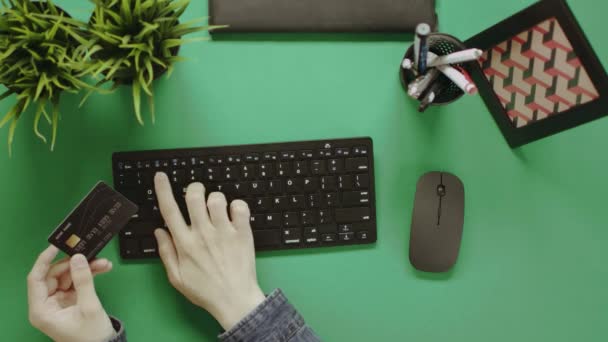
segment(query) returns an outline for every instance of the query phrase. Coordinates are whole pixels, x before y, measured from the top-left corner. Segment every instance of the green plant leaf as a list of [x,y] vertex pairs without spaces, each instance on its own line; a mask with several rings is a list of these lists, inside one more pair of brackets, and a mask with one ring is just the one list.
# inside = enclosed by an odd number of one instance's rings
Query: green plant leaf
[[0,101],[6,98],[14,93],[14,91],[9,89],[10,90],[5,91],[1,96],[0,94]]
[[140,18],[142,13],[141,4],[141,0],[135,0],[134,7],[134,15],[137,17],[135,18]]
[[[148,102],[148,106],[150,111],[152,124],[155,124],[155,107],[154,98],[153,94],[151,94],[147,96]],[[152,89],[149,90],[152,92]]]
[[131,0],[121,0],[120,13],[120,14],[123,19],[127,24],[131,24],[133,17],[132,19],[130,4]]
[[15,104],[3,118],[0,122],[0,128],[2,127],[8,122],[14,118],[20,105],[18,102],[17,104]]
[[136,118],[140,125],[144,125],[141,114],[141,87],[139,81],[139,79],[134,79],[133,82],[132,87],[133,95],[134,107]]
[[59,106],[58,99],[57,101],[52,103],[53,112],[52,113],[52,134],[51,151],[54,151],[54,147],[56,142],[57,132],[59,117]]
[[138,73],[138,81],[142,89],[143,89],[146,94],[151,95],[151,92],[148,86],[148,82],[144,79],[144,72],[142,71]]
[[152,32],[156,31],[159,27],[160,25],[156,23],[157,24],[150,24],[146,22],[140,20],[140,24],[144,27],[142,29],[135,37],[136,40],[140,40],[147,35]]
[[37,137],[38,137],[45,143],[47,143],[46,137],[42,134],[40,133],[39,128],[39,122],[43,114],[44,106],[44,102],[39,102],[36,111],[34,119],[34,131]]
[[206,37],[194,37],[196,38],[180,39],[167,39],[162,42],[162,46],[160,46],[164,49],[169,49],[178,46],[193,42],[206,41],[210,39]]
[[14,138],[15,131],[17,124],[18,120],[17,118],[13,118],[9,127],[8,142],[9,154],[9,158],[12,157],[12,145]]

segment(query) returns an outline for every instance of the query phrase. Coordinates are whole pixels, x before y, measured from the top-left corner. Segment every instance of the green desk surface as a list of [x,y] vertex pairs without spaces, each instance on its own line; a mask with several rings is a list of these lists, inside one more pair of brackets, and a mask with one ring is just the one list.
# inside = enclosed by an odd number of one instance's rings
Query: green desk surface
[[[347,37],[314,35],[303,37],[267,36],[263,39],[225,40],[185,46],[180,53],[190,60],[178,65],[172,77],[156,83],[157,123],[139,127],[132,113],[129,89],[92,97],[81,110],[77,106],[80,96],[67,96],[61,101],[62,118],[57,146],[53,153],[33,136],[31,112],[19,124],[12,159],[6,154],[6,128],[0,131],[0,176],[2,229],[0,255],[3,261],[0,291],[2,340],[37,341],[46,340],[28,324],[25,278],[37,253],[45,247],[47,235],[87,190],[98,180],[112,181],[110,160],[112,151],[235,144],[361,136],[371,136],[375,144],[378,226],[378,242],[370,247],[263,253],[257,258],[260,283],[265,291],[281,287],[320,336],[327,341],[605,341],[608,331],[608,266],[608,213],[606,209],[608,156],[606,149],[607,118],[511,151],[479,97],[467,97],[451,105],[419,114],[398,83],[397,68],[411,38],[397,36]],[[116,240],[101,253],[115,262],[115,271],[97,279],[97,290],[107,310],[125,321],[131,341],[213,341],[220,328],[207,313],[191,305],[169,286],[160,263],[128,264],[120,262]],[[457,267],[447,274],[435,275],[416,272],[408,261],[408,243],[415,184],[420,175],[429,170],[448,170],[460,176],[466,186],[466,213],[463,243]],[[492,1],[470,0],[437,0],[441,30],[465,39],[532,3],[528,0]],[[571,0],[571,6],[605,66],[607,61],[605,2],[594,0]],[[91,8],[89,1],[55,1],[78,18],[86,19]],[[190,18],[207,14],[206,1],[196,0],[185,15]],[[5,113],[11,101],[0,102],[0,110]]]

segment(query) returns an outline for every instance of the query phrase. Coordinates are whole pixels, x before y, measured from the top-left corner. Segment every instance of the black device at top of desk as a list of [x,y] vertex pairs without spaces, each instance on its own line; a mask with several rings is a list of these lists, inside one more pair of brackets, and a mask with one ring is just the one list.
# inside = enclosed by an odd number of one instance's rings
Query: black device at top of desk
[[215,191],[223,192],[228,200],[243,199],[249,204],[252,213],[251,220],[256,250],[269,250],[334,246],[372,243],[376,241],[376,224],[372,138],[356,138],[315,141],[184,149],[129,152],[118,152],[113,155],[113,172],[115,189],[140,206],[140,212],[119,234],[121,257],[129,259],[158,257],[157,246],[153,233],[154,229],[164,226],[159,210],[154,190],[153,179],[155,172],[164,171],[170,178],[178,205],[187,221],[188,217],[184,196],[185,189],[189,183],[199,181],[205,185],[208,193]]
[[211,32],[215,35],[231,32],[373,32],[413,33],[415,27],[418,23],[425,22],[435,28],[437,23],[437,16],[435,12],[435,0],[280,0],[209,0],[210,23],[214,25],[229,25],[225,28]]

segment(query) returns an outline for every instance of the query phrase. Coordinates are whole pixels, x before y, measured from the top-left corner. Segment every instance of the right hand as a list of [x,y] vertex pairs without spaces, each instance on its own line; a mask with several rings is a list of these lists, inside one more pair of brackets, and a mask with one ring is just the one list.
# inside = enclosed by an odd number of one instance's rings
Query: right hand
[[210,194],[206,204],[205,197],[205,187],[200,183],[190,184],[187,189],[186,202],[191,222],[191,226],[187,225],[174,198],[168,177],[163,173],[157,173],[155,177],[155,187],[161,213],[169,229],[171,236],[164,229],[158,229],[154,232],[158,242],[160,256],[165,266],[170,283],[194,304],[205,309],[214,316],[226,331],[230,329],[263,301],[265,297],[258,284],[255,265],[255,256],[252,232],[249,221],[250,212],[246,202],[239,200],[233,201],[230,206],[231,221],[228,216],[226,199],[223,194],[216,192]]

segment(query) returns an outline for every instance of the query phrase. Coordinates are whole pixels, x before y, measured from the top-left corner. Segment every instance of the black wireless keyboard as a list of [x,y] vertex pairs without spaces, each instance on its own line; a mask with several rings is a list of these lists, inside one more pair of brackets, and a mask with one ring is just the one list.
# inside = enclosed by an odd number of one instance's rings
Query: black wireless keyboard
[[120,152],[113,154],[113,173],[115,189],[140,206],[139,212],[121,232],[119,238],[121,257],[128,259],[158,257],[157,246],[153,233],[154,229],[165,226],[160,214],[154,190],[153,179],[157,171],[165,171],[171,180],[176,199],[185,218],[189,221],[184,196],[187,184],[201,181],[209,192],[222,191],[228,200],[243,199],[248,203],[252,213],[251,222],[256,250],[275,250],[361,244],[368,244],[376,241],[376,224],[372,138],[355,138],[314,141],[150,151]]

